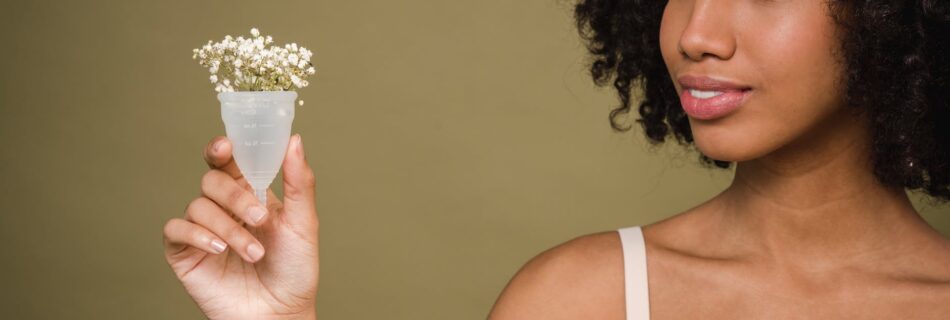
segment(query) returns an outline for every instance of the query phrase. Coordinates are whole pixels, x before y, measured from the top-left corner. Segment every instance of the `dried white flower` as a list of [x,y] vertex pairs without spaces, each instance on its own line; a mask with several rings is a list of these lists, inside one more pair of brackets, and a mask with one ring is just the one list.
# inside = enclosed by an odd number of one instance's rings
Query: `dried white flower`
[[[198,60],[200,65],[207,68],[211,75],[209,78],[215,86],[215,92],[252,91],[285,91],[299,89],[309,85],[309,81],[305,80],[309,75],[315,74],[315,69],[310,62],[312,51],[293,43],[282,46],[271,45],[274,39],[269,35],[263,36],[257,28],[250,28],[251,37],[238,36],[236,39],[227,34],[221,42],[215,43],[210,40],[199,48],[192,50],[192,58]],[[303,100],[299,100],[299,105],[303,105]]]

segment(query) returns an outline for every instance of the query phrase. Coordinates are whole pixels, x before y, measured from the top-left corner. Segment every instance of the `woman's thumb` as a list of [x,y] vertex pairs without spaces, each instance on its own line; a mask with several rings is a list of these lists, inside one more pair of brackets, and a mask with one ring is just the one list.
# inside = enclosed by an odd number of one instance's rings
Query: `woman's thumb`
[[301,138],[299,134],[294,134],[291,138],[285,158],[282,165],[283,171],[283,190],[284,196],[283,205],[285,213],[289,223],[294,224],[304,222],[297,219],[306,219],[311,215],[315,215],[315,177],[313,171],[307,162],[304,153]]

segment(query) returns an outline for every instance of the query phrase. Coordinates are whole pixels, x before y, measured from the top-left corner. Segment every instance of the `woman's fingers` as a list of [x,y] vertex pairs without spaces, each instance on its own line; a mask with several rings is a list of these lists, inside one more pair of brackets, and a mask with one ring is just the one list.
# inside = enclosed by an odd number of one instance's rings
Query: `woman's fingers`
[[229,174],[217,169],[213,169],[208,171],[202,178],[201,185],[201,191],[204,196],[212,200],[222,208],[232,213],[251,225],[255,226],[259,226],[264,223],[269,212],[252,193],[245,188],[239,185]]
[[234,159],[232,154],[233,146],[227,137],[221,136],[215,137],[206,145],[203,156],[210,169],[218,169],[223,171],[236,180],[240,180],[239,184],[247,184]]
[[212,232],[201,226],[180,218],[175,218],[168,221],[164,228],[164,237],[166,241],[166,256],[170,256],[181,251],[184,246],[191,246],[212,254],[218,254],[227,249],[227,244]]
[[260,242],[243,226],[236,221],[223,209],[214,202],[204,197],[200,197],[191,202],[186,210],[186,219],[209,230],[215,235],[219,237],[245,260],[252,263],[258,261],[264,254],[264,249]]

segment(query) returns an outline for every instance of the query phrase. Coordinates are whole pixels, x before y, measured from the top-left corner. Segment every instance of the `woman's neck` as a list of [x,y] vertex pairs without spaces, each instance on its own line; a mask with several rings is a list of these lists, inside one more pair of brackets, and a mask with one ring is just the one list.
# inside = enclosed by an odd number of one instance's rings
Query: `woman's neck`
[[870,158],[870,141],[861,125],[826,126],[827,132],[813,131],[814,136],[758,159],[738,163],[733,183],[715,199],[723,239],[733,247],[768,262],[814,272],[842,267],[906,251],[936,232],[918,215],[902,187],[887,187],[876,180]]

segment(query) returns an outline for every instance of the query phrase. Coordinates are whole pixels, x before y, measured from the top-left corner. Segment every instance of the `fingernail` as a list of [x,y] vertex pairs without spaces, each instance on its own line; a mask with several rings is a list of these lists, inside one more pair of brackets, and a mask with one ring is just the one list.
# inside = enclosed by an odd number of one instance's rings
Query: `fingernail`
[[296,134],[296,140],[297,142],[295,147],[298,154],[299,155],[303,156],[302,139],[302,137],[298,134]]
[[248,210],[248,215],[251,220],[255,223],[256,223],[260,222],[267,212],[265,209],[259,206],[251,206]]
[[257,243],[253,243],[248,246],[247,251],[248,256],[253,260],[251,261],[256,261],[258,260],[263,256],[264,252],[263,248],[258,244]]
[[213,146],[213,151],[218,152],[224,141],[222,140],[218,140]]
[[226,251],[227,246],[226,244],[216,239],[211,240],[211,245],[213,249],[216,253],[222,253],[225,249]]

